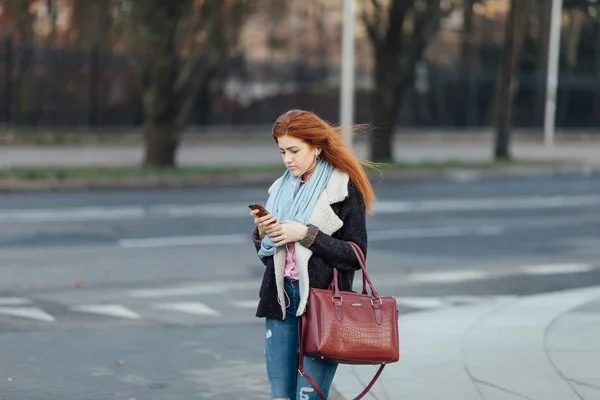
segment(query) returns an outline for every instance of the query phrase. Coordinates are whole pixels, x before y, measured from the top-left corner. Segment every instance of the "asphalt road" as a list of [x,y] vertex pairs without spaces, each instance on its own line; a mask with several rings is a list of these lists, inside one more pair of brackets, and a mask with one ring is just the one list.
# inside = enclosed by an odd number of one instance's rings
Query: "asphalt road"
[[[189,190],[20,194],[0,196],[0,399],[155,399],[228,398],[267,399],[264,371],[262,320],[253,317],[262,267],[248,237],[253,224],[246,204],[266,200],[266,187],[243,187]],[[600,176],[582,176],[430,182],[376,185],[378,204],[375,216],[369,218],[369,249],[367,265],[378,291],[396,296],[401,313],[496,300],[506,297],[600,284]]]

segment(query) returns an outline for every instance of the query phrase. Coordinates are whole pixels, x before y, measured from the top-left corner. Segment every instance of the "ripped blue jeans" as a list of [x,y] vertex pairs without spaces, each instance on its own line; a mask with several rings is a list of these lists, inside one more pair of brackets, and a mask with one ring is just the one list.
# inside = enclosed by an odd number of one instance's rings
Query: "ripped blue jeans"
[[[265,324],[265,355],[267,374],[271,389],[271,399],[282,398],[293,400],[319,400],[318,396],[308,381],[298,373],[298,319],[295,315],[300,301],[299,282],[285,278],[286,320],[267,318]],[[329,392],[338,364],[316,360],[304,357],[304,372],[316,382],[324,394],[328,396]]]

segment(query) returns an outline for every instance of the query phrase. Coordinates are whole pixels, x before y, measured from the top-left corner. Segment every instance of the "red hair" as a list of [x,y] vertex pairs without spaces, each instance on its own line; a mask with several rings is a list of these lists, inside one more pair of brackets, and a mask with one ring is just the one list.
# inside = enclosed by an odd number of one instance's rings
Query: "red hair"
[[350,179],[360,192],[364,201],[367,213],[372,214],[371,210],[375,201],[375,195],[363,165],[371,165],[371,163],[356,157],[352,149],[344,144],[339,127],[334,127],[311,112],[300,110],[290,110],[280,116],[275,122],[272,129],[272,136],[277,143],[279,138],[285,136],[291,136],[301,140],[313,147],[322,149],[319,157],[326,161],[333,167],[348,174]]

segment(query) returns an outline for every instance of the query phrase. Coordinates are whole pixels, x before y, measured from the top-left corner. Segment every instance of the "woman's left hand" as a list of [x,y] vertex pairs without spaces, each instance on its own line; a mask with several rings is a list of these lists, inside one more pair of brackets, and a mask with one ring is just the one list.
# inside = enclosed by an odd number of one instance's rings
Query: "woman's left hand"
[[279,222],[279,229],[277,229],[271,234],[269,236],[272,242],[277,246],[281,246],[291,242],[296,242],[302,240],[306,235],[308,231],[308,227],[296,221],[286,220]]

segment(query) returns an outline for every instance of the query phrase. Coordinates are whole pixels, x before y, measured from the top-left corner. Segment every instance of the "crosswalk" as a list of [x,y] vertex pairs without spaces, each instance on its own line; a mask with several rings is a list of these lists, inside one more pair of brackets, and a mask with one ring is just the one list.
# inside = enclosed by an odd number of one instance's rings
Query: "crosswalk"
[[[78,322],[87,323],[94,318],[102,322],[119,321],[182,325],[205,325],[261,322],[254,316],[258,303],[259,279],[234,281],[187,282],[177,285],[135,288],[90,288],[66,289],[53,292],[24,295],[4,292],[0,294],[0,326],[16,322],[41,324],[51,326],[67,321],[72,324]],[[504,279],[529,279],[531,284],[547,277],[558,279],[565,275],[589,274],[580,276],[599,279],[600,266],[586,263],[564,263],[557,264],[527,265],[508,269],[482,270],[456,270],[421,272],[371,277],[382,294],[395,296],[400,312],[422,311],[447,307],[453,307],[490,302],[510,301],[515,295],[499,295],[483,294],[477,289],[491,282]],[[360,279],[356,279],[354,290],[359,291]],[[501,290],[494,293],[507,293]]]
[[[258,304],[258,300],[254,299],[219,301],[204,299],[199,300],[189,299],[173,301],[130,301],[123,299],[123,303],[71,304],[50,305],[51,303],[34,299],[18,298],[0,297],[0,320],[15,319],[40,323],[53,324],[59,323],[63,320],[73,320],[77,315],[107,319],[135,321],[144,320],[158,322],[192,325],[218,324],[238,322],[251,322],[256,319],[254,313]],[[466,305],[494,301],[504,301],[515,296],[426,296],[408,297],[400,296],[396,297],[398,307],[401,311],[428,310],[436,308]]]

